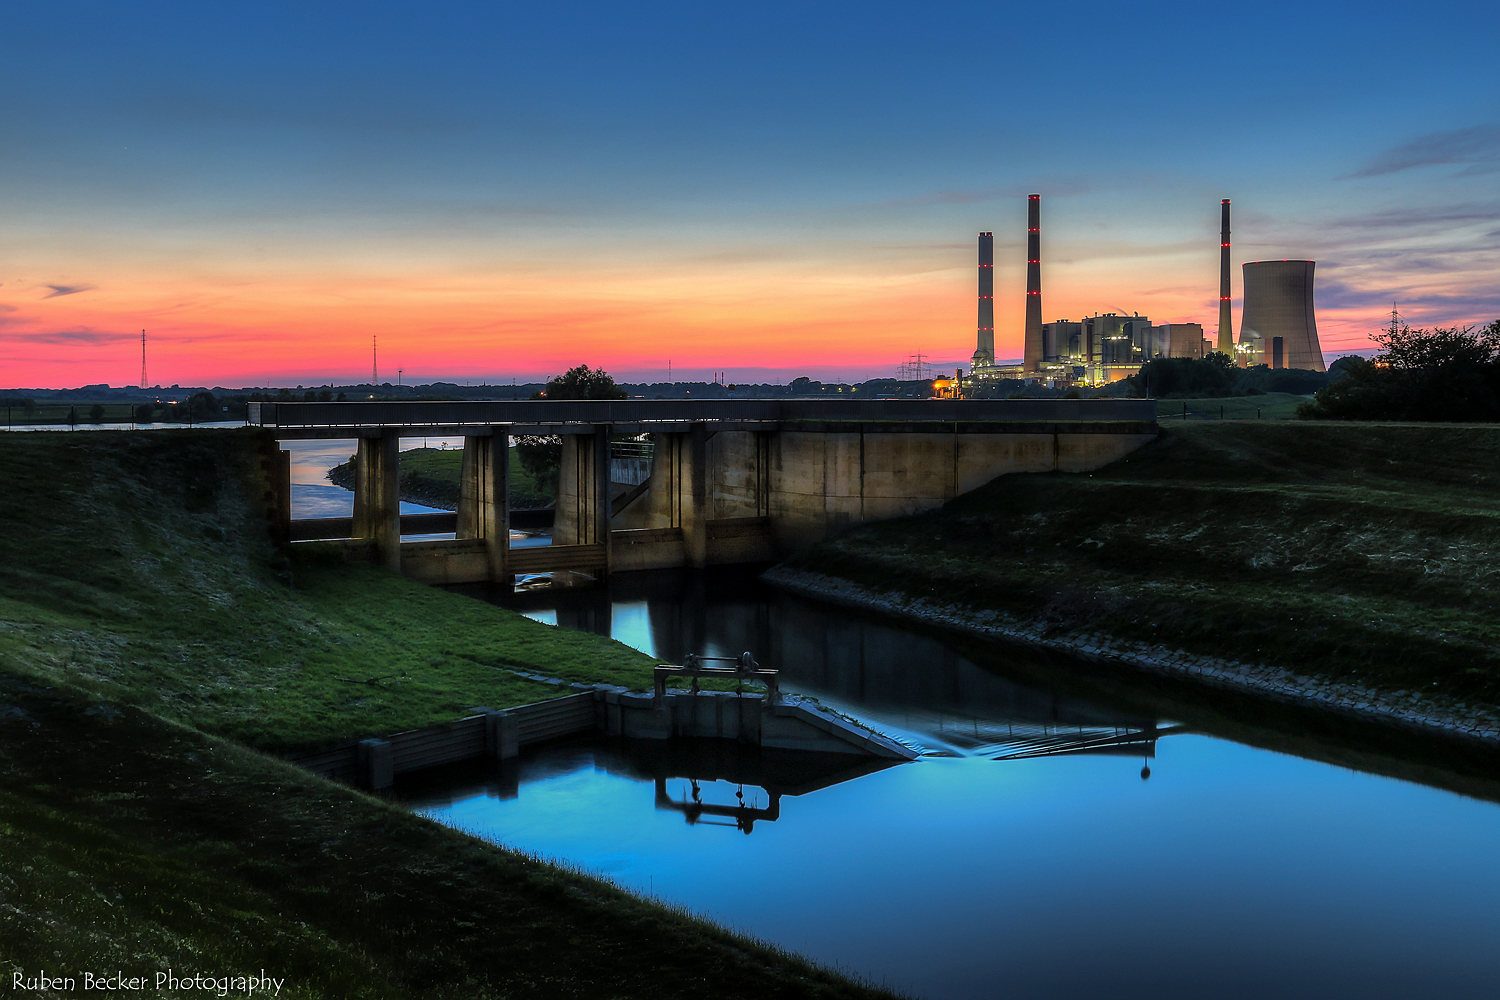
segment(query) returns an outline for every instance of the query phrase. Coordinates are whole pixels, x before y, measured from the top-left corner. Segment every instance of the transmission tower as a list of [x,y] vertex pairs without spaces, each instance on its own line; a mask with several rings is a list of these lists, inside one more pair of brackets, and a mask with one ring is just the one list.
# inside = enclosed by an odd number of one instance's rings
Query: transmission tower
[[147,388],[148,381],[147,374],[146,349],[146,341],[147,339],[146,330],[141,330],[141,367],[139,387],[143,390]]
[[901,381],[922,381],[931,378],[931,365],[927,362],[924,354],[918,353],[910,356],[906,362],[897,367],[897,379]]

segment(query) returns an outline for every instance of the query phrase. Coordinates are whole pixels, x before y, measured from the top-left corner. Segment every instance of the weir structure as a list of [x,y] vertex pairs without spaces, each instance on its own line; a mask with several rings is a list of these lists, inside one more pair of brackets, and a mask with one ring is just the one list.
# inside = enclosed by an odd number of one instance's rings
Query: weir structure
[[[509,582],[518,574],[574,571],[597,576],[614,571],[773,561],[848,526],[929,510],[1000,475],[1015,472],[1090,472],[1155,439],[1156,403],[1149,400],[764,400],[250,403],[248,420],[283,440],[313,438],[357,440],[354,516],[291,521],[289,497],[275,506],[287,520],[280,533],[292,541],[339,540],[350,560],[369,561],[432,583]],[[550,546],[510,547],[509,447],[516,435],[557,435],[561,440],[560,485]],[[455,513],[403,515],[399,512],[399,454],[401,437],[461,436],[464,440],[459,504]],[[652,443],[649,473],[639,469],[634,486],[615,481],[612,443]],[[402,535],[450,532],[453,539],[403,541]]]

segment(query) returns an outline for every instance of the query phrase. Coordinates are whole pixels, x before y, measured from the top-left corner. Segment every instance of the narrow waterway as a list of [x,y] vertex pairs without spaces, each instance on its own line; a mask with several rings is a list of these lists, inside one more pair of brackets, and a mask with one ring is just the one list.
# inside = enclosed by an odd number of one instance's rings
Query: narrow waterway
[[[415,810],[493,841],[583,868],[829,965],[928,998],[1055,997],[1189,998],[1487,996],[1500,978],[1500,864],[1500,782],[1488,764],[1422,755],[1411,743],[1256,703],[973,644],[786,594],[759,582],[752,567],[712,571],[618,574],[607,587],[516,592],[508,586],[455,588],[554,625],[603,633],[666,660],[751,651],[796,689],[923,750],[919,761],[894,766],[841,755],[775,755],[713,741],[661,744],[593,738],[536,748],[502,768],[451,768],[403,777],[397,790]],[[300,517],[346,514],[349,495],[322,477],[352,450],[350,442],[303,442],[294,453],[294,500]]]
[[[778,592],[743,570],[620,575],[605,589],[485,595],[545,622],[602,632],[670,661],[690,650],[722,655],[749,649],[798,689],[925,750],[917,763],[875,768],[836,761],[819,772],[756,755],[691,746],[669,750],[595,738],[533,751],[501,773],[448,772],[405,783],[401,791],[414,809],[495,841],[573,864],[817,959],[924,997],[1385,997],[1486,995],[1500,978],[1500,953],[1491,942],[1500,922],[1500,808],[1490,801],[1226,738],[1214,731],[1243,729],[1276,746],[1278,722],[1264,729],[1171,692],[1118,690],[1022,654],[977,655],[940,637]],[[1313,743],[1314,756],[1338,759],[1339,746]]]

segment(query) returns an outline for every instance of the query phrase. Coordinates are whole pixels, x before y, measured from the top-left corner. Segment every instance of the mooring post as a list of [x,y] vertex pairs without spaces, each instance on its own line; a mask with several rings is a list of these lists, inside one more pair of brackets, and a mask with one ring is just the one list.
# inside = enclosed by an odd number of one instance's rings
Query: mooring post
[[373,738],[360,741],[357,747],[358,784],[368,790],[379,790],[392,787],[394,775],[392,745],[387,741]]
[[485,752],[487,757],[496,760],[507,760],[517,757],[519,752],[519,741],[518,720],[512,712],[501,710],[485,710]]

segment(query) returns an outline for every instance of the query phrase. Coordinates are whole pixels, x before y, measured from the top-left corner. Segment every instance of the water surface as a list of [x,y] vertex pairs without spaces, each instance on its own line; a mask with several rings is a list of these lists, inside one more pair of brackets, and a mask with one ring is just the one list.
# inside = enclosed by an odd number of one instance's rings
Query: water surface
[[407,801],[437,819],[504,843],[575,864],[832,965],[929,997],[1384,997],[1489,995],[1499,978],[1500,808],[1492,802],[1215,736],[1214,714],[1162,696],[1106,696],[1097,684],[1062,682],[1064,668],[1012,660],[980,663],[942,637],[776,592],[741,571],[706,574],[620,574],[608,589],[502,596],[536,618],[606,633],[669,660],[688,650],[729,654],[745,648],[784,672],[786,688],[807,692],[926,751],[915,763],[802,773],[756,752],[593,739],[537,749],[502,773],[439,773],[402,784]]

